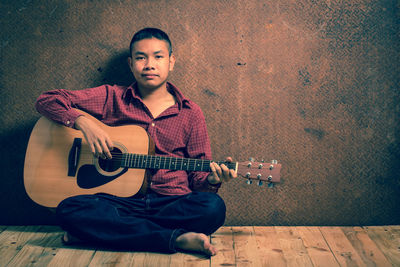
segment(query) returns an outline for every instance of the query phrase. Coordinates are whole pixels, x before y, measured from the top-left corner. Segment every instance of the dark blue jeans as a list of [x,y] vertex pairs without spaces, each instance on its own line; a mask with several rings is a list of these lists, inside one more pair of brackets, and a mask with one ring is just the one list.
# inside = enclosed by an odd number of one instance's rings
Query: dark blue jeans
[[158,194],[150,191],[144,198],[122,198],[106,194],[82,195],[68,198],[61,202],[57,208],[56,213],[61,227],[72,235],[91,243],[136,251],[149,251],[171,253],[176,251],[174,246],[176,238],[185,232],[196,232],[208,235],[216,231],[225,221],[226,208],[223,200],[216,193],[202,192],[194,192],[181,196],[167,196]]

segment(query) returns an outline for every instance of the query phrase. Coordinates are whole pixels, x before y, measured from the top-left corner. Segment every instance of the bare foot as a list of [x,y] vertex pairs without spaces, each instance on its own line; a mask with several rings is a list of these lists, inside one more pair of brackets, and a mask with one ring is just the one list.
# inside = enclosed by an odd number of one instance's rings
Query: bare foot
[[203,253],[207,255],[212,256],[216,255],[217,251],[217,249],[210,243],[209,239],[205,234],[192,232],[188,232],[181,235],[176,239],[175,243],[175,247],[184,250],[199,252]]
[[66,245],[72,245],[76,243],[79,243],[80,240],[77,238],[73,236],[67,232],[66,231],[62,237],[62,242]]

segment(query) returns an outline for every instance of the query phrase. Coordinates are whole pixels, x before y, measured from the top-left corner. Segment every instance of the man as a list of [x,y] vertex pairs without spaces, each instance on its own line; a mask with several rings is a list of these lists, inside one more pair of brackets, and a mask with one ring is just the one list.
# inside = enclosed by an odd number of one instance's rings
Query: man
[[[84,110],[109,125],[135,124],[144,128],[155,143],[156,154],[164,156],[211,159],[211,151],[204,118],[200,108],[186,97],[173,85],[167,81],[169,73],[174,68],[175,60],[169,38],[163,31],[153,28],[146,28],[134,34],[130,46],[131,53],[128,62],[136,82],[128,87],[107,85],[75,91],[60,89],[43,93],[36,102],[37,110],[45,116],[68,127],[73,127],[81,131],[95,156],[112,159],[113,142],[108,134],[87,118],[72,108]],[[122,198],[106,194],[84,195],[69,198],[59,203],[56,213],[62,227],[66,232],[62,240],[68,244],[77,239],[109,246],[114,246],[140,251],[174,252],[178,250],[186,250],[215,255],[217,251],[206,236],[216,231],[225,221],[225,206],[223,201],[216,193],[221,183],[236,177],[235,170],[229,170],[223,163],[220,167],[215,163],[211,163],[211,173],[162,170],[153,171],[149,189],[144,197]]]

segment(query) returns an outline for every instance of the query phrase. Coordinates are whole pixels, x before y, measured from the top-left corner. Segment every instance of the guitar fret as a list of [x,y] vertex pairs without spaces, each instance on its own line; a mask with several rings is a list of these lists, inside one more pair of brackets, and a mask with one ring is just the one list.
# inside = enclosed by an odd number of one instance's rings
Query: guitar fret
[[154,168],[154,156],[150,156],[149,159],[149,168],[155,169]]
[[146,166],[144,165],[145,161],[143,159],[142,155],[139,155],[139,161],[140,165],[138,165],[142,168],[143,168]]
[[[162,165],[163,166],[163,169],[165,169],[165,161],[167,160],[165,158],[164,159],[160,157],[160,167]],[[163,164],[163,165],[162,164]]]
[[189,160],[182,160],[183,162],[183,164],[187,171],[188,161]]
[[134,157],[133,162],[134,162],[133,165],[134,167],[138,167],[138,165],[139,165],[137,161],[138,161],[138,157],[139,156],[135,155],[132,154],[133,159]]
[[[147,169],[162,169],[177,170],[194,171],[198,171],[211,172],[210,164],[212,161],[208,160],[185,158],[167,157],[151,155],[125,153],[127,154],[122,154],[121,166],[132,168]],[[225,164],[229,169],[233,169],[237,166],[235,162],[216,161],[217,165]]]

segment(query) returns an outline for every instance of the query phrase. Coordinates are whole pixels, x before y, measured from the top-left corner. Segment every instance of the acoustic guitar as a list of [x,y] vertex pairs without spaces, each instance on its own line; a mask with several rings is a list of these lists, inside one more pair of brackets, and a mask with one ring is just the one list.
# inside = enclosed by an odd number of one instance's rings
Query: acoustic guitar
[[[148,169],[162,169],[211,172],[209,160],[158,156],[154,155],[154,143],[142,127],[134,125],[128,125],[112,127],[104,124],[85,112],[77,110],[99,125],[103,130],[107,132],[113,141],[112,159],[104,159],[94,156],[86,142],[81,131],[61,125],[43,117],[38,120],[32,131],[27,148],[24,167],[24,185],[27,193],[32,200],[40,205],[48,207],[55,207],[63,200],[68,197],[84,194],[106,193],[122,197],[128,197],[145,193],[151,178]],[[272,163],[256,162],[250,160],[246,162],[216,162],[220,164],[225,163],[229,168],[236,170],[239,175],[247,179],[249,184],[255,179],[260,185],[264,182],[273,183],[279,182],[281,165],[274,161]]]

